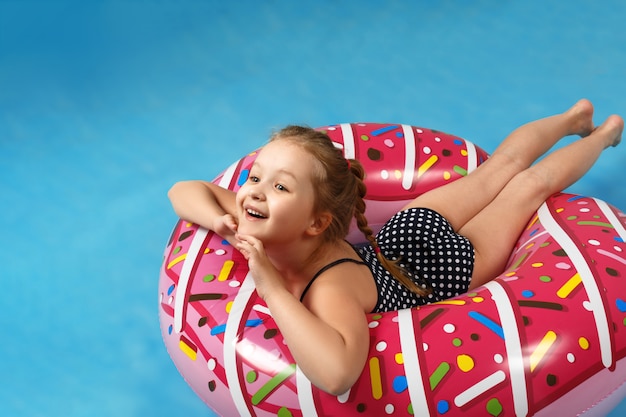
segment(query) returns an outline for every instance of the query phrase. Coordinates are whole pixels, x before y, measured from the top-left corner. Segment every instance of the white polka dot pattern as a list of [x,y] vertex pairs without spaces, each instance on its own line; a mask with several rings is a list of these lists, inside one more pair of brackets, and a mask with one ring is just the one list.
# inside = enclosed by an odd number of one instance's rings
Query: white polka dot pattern
[[450,298],[466,292],[470,282],[474,261],[474,249],[468,239],[456,233],[446,219],[435,211],[424,208],[415,208],[396,213],[378,233],[377,238],[382,253],[389,259],[399,259],[399,265],[403,267],[416,284],[432,288],[432,293],[422,297],[412,293],[396,280],[378,261],[371,246],[357,249],[362,258],[370,267],[374,276],[379,293],[377,306],[375,312],[392,311],[426,304]]

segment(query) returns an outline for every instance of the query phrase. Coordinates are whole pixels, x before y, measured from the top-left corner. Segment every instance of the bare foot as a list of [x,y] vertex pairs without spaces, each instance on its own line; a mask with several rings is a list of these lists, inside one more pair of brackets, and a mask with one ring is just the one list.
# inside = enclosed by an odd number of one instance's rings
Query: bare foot
[[597,134],[602,135],[606,143],[605,148],[610,146],[615,147],[621,142],[621,138],[624,127],[624,122],[621,116],[616,115],[612,115],[607,118],[599,127],[595,129],[594,134],[597,132]]
[[587,99],[581,99],[568,110],[565,113],[569,115],[573,118],[573,124],[570,133],[572,135],[578,135],[582,137],[588,136],[594,129],[593,116],[594,109],[592,103]]

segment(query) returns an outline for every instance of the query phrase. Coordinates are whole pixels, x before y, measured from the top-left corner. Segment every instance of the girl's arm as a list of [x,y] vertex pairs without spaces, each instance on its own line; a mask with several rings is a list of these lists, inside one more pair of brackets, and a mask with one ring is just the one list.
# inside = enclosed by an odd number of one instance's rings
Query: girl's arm
[[[350,293],[330,285],[323,285],[319,279],[315,286],[315,296],[312,288],[307,297],[311,299],[308,308],[301,303],[290,293],[285,290],[272,291],[271,295],[266,297],[266,303],[300,369],[315,386],[333,395],[341,395],[351,387],[361,374],[366,363],[370,342],[367,318],[362,306],[355,297],[354,292]],[[327,276],[326,282],[345,279],[345,276]],[[353,265],[345,268],[358,268]]]
[[235,197],[236,193],[209,182],[199,180],[178,182],[172,186],[168,192],[168,196],[175,212],[179,217],[217,233],[234,244],[234,234],[237,226]]
[[298,366],[312,383],[319,388],[334,395],[344,394],[359,377],[364,367],[369,349],[369,330],[365,310],[366,291],[358,280],[361,276],[360,266],[349,264],[339,265],[326,272],[316,282],[307,295],[306,306],[287,290],[282,277],[265,255],[262,243],[253,237],[238,235],[237,247],[247,259],[258,293],[265,301]]

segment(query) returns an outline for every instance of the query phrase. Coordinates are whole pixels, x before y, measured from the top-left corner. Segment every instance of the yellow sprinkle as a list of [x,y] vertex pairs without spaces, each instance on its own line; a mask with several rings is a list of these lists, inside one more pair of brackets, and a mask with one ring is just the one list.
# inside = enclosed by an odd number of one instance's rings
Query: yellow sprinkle
[[556,333],[553,331],[548,331],[543,338],[535,350],[530,356],[530,369],[532,373],[539,363],[556,340]]
[[167,267],[167,269],[170,269],[175,265],[186,258],[187,254],[183,254],[179,256],[171,261],[170,262]]
[[523,249],[527,249],[526,250],[531,248],[536,244],[533,242],[529,244]]
[[580,337],[578,341],[579,342],[579,346],[584,350],[587,350],[589,347],[589,341],[584,337]]
[[538,215],[536,215],[531,221],[528,225],[527,227],[527,231],[528,230],[536,223],[538,219]]
[[449,180],[451,177],[451,175],[449,171],[444,171],[443,175],[444,179],[445,180]]
[[506,272],[505,276],[510,277],[510,276],[514,276],[516,273],[515,271],[512,271],[507,273]]
[[228,261],[225,261],[220,272],[218,276],[218,281],[223,281],[227,280],[234,264],[235,263],[231,260],[226,260]]
[[182,352],[183,351],[191,360],[195,361],[197,357],[197,353],[182,340],[179,341],[179,346]]
[[230,313],[232,307],[233,301],[228,301],[226,305],[225,310],[227,313]]
[[576,287],[581,283],[581,276],[577,273],[569,279],[557,292],[557,296],[563,299],[567,298]]
[[484,301],[484,298],[482,297],[476,296],[478,297],[474,297],[473,296],[472,301],[476,303],[480,303]]
[[468,154],[468,153],[466,149],[462,149],[461,151],[461,155],[463,156],[467,156]]
[[395,354],[395,362],[400,365],[402,365],[404,363],[403,358],[403,354],[400,352]]
[[193,223],[189,222],[187,222],[186,225],[186,227],[191,227]]
[[465,354],[462,354],[457,356],[457,365],[461,371],[466,372],[467,372],[471,371],[474,367],[474,361],[469,355]]
[[564,208],[559,208],[555,210],[557,212],[555,213],[560,213],[564,211]]
[[402,172],[399,170],[395,170],[394,173],[395,178],[397,179],[401,179],[402,177]]
[[205,254],[207,254],[211,252],[211,249],[209,248],[205,248],[204,253]]
[[461,300],[446,300],[438,302],[434,303],[436,304],[443,305],[465,305],[466,303],[465,301]]
[[544,264],[541,262],[537,262],[530,265],[535,268],[542,267]]
[[418,177],[420,177],[426,171],[436,163],[438,159],[438,155],[431,155],[418,169]]
[[373,398],[377,400],[382,398],[382,388],[381,373],[379,359],[376,357],[372,357],[369,362],[370,370],[370,378],[371,382],[372,394]]

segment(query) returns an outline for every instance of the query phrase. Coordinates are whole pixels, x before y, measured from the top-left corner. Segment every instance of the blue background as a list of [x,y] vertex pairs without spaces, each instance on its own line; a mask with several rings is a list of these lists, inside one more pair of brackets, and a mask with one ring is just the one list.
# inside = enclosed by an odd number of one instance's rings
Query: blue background
[[[595,102],[597,124],[613,113],[626,114],[626,30],[626,2],[578,0],[560,1],[317,1],[313,2],[263,1],[0,1],[0,190],[1,270],[0,416],[205,416],[211,414],[180,377],[164,349],[158,324],[157,282],[163,247],[176,220],[165,194],[175,180],[212,177],[243,154],[263,144],[271,130],[293,122],[315,126],[342,122],[369,121],[406,123],[439,129],[467,138],[490,152],[507,133],[524,122],[565,110],[581,96]],[[626,210],[622,181],[626,150],[620,148],[608,150],[589,174],[569,191],[595,196]],[[625,402],[612,415],[626,414]]]

